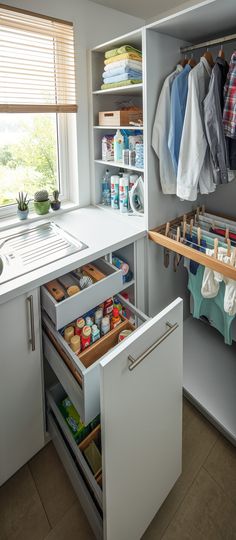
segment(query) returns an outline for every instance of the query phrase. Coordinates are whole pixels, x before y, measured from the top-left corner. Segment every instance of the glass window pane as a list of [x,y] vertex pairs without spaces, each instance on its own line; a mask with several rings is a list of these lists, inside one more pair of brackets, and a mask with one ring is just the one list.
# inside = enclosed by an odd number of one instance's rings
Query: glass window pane
[[2,206],[14,203],[19,191],[27,192],[29,197],[33,198],[34,192],[43,189],[47,189],[50,195],[55,188],[60,189],[59,185],[58,162],[57,127],[57,115],[54,113],[44,113],[28,114],[1,114],[0,129],[0,206]]

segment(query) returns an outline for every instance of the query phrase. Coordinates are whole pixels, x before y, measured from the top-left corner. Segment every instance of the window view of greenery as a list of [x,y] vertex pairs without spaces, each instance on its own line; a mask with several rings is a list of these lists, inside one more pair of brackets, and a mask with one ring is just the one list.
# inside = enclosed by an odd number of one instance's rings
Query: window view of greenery
[[0,129],[0,206],[8,205],[14,203],[19,191],[24,191],[28,193],[29,198],[33,198],[34,192],[41,189],[47,189],[50,195],[59,184],[58,173],[57,138],[56,113],[52,113],[48,114],[44,113],[36,114],[5,114],[1,114]]

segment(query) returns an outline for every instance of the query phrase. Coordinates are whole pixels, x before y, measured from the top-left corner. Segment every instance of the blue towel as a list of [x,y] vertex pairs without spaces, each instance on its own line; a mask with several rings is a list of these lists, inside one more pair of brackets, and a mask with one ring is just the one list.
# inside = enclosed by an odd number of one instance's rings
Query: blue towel
[[117,75],[121,75],[127,73],[133,72],[138,74],[142,76],[142,67],[140,67],[140,69],[133,70],[128,66],[122,66],[115,68],[105,71],[102,76],[104,80],[110,77],[116,76]]
[[119,82],[127,80],[133,80],[131,79],[138,80],[142,80],[142,73],[131,70],[127,72],[122,74],[110,77],[108,77],[103,81],[107,84],[108,83]]

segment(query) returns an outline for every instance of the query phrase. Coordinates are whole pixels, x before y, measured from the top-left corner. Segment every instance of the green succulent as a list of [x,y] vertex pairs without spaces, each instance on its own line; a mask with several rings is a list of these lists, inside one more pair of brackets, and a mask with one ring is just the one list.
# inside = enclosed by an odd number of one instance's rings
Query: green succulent
[[17,203],[18,205],[18,209],[22,211],[24,211],[28,210],[29,200],[28,198],[27,200],[27,192],[25,195],[24,192],[19,192],[18,194],[18,198],[16,198]]
[[54,190],[53,193],[53,199],[54,201],[58,201],[59,199],[59,191],[58,190]]
[[36,192],[35,191],[34,197],[34,201],[36,202],[40,202],[47,201],[49,198],[47,190],[41,190]]

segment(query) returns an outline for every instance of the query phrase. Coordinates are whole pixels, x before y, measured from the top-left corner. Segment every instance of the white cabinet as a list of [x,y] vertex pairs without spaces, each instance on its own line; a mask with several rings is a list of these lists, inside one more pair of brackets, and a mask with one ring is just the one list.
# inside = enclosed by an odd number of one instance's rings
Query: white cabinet
[[14,299],[0,306],[0,485],[4,482],[34,455],[44,444],[43,382],[41,356],[41,343],[39,297],[39,288]]

